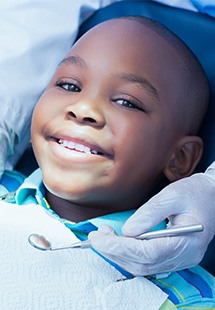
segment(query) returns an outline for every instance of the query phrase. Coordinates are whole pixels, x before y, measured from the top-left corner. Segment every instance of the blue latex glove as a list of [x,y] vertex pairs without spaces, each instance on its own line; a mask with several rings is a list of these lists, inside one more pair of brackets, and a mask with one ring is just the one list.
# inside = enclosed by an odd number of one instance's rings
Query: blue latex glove
[[[207,248],[215,233],[215,162],[205,174],[196,174],[191,177],[180,180],[171,184],[164,189],[140,208],[136,212],[125,224],[122,229],[123,233],[126,237],[117,236],[109,226],[101,227],[98,232],[92,232],[89,236],[93,247],[126,270],[135,275],[148,275],[183,269],[196,265],[201,261]],[[136,240],[132,238],[147,231],[166,218],[170,220],[171,225],[179,225],[181,226],[202,223],[204,227],[204,231],[200,233],[194,233],[178,237],[170,237],[147,240]]]

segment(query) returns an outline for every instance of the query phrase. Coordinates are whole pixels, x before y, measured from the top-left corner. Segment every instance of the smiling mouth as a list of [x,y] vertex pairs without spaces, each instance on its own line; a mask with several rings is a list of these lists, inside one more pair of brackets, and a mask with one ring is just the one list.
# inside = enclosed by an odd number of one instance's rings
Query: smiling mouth
[[65,148],[87,154],[91,154],[96,155],[105,156],[105,154],[97,150],[84,145],[76,142],[60,139],[56,142]]

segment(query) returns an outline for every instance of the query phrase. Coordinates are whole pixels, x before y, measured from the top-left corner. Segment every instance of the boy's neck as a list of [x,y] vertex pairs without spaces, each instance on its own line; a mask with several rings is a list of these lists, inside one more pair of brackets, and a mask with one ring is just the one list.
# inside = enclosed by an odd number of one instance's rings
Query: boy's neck
[[145,202],[153,195],[154,195],[163,188],[163,183],[165,179],[162,174],[156,181],[156,185],[153,192],[152,190],[149,195],[144,198],[142,196],[141,200],[135,200],[136,196],[135,196],[130,200],[126,199],[115,205],[112,202],[110,208],[110,203],[108,204],[103,203],[99,204],[95,202],[87,205],[82,203],[74,202],[58,197],[47,190],[45,196],[52,210],[58,214],[61,218],[69,220],[73,222],[78,222],[97,217],[121,211],[125,211],[138,208]]
[[110,210],[105,208],[104,206],[98,207],[84,206],[86,205],[77,204],[64,199],[58,197],[54,195],[48,191],[46,191],[46,198],[52,210],[58,214],[61,218],[69,220],[73,222],[78,222],[86,220],[92,218],[97,217],[111,213],[110,212]]

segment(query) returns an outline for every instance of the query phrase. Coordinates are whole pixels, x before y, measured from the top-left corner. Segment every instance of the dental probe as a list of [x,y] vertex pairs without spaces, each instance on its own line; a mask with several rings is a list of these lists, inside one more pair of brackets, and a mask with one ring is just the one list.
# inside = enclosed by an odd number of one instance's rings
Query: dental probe
[[[134,238],[137,239],[142,239],[140,240],[148,239],[164,237],[171,236],[176,236],[190,233],[203,231],[203,225],[201,224],[195,224],[197,225],[181,226],[154,231],[148,232],[147,232],[136,237]],[[65,246],[57,248],[52,248],[52,245],[50,241],[46,239],[47,238],[43,236],[38,234],[31,234],[28,238],[29,243],[34,247],[37,249],[45,251],[47,250],[51,250],[51,251],[68,249],[73,248],[79,248],[83,249],[90,248],[91,244],[90,240],[76,242],[68,246]]]

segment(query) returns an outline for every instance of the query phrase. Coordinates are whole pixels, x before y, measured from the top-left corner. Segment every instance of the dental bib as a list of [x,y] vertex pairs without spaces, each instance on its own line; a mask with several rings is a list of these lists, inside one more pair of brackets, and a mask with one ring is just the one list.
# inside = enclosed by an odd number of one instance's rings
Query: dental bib
[[129,280],[125,280],[121,273],[90,249],[73,249],[51,252],[52,251],[43,252],[32,247],[28,242],[28,236],[33,233],[38,233],[46,236],[52,243],[54,247],[68,245],[78,240],[75,235],[58,220],[39,205],[31,204],[19,206],[18,205],[1,202],[0,213],[0,228],[1,226],[0,239],[1,246],[0,257],[1,264],[0,271],[0,308],[5,310],[42,309],[65,309],[152,309],[157,309],[163,304],[168,296],[156,286],[144,277],[137,277]]

